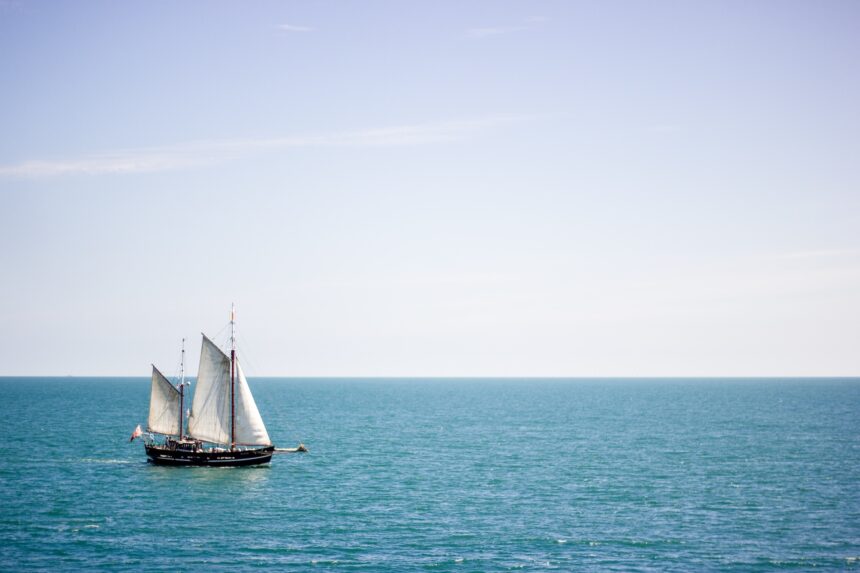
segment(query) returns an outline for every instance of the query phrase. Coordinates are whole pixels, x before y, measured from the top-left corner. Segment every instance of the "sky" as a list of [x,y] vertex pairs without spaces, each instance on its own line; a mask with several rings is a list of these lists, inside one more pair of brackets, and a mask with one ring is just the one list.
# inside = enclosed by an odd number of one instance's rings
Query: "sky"
[[249,376],[860,376],[860,4],[854,1],[470,1],[40,2],[0,0],[0,375],[147,375],[153,362],[169,375],[178,372],[180,340],[188,339],[188,371],[195,373],[202,331],[224,342],[231,303],[236,303],[239,353]]

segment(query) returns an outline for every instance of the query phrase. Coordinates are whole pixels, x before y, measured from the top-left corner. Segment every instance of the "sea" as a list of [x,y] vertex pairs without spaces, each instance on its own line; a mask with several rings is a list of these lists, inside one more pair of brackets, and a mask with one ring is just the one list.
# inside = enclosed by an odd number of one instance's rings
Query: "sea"
[[128,442],[135,425],[146,423],[150,380],[143,378],[30,378],[0,378],[0,571],[454,571],[835,571],[860,569],[860,379],[250,379],[250,384],[272,439],[280,448],[305,443],[310,453],[277,455],[269,466],[242,468],[169,468],[147,464],[141,441]]

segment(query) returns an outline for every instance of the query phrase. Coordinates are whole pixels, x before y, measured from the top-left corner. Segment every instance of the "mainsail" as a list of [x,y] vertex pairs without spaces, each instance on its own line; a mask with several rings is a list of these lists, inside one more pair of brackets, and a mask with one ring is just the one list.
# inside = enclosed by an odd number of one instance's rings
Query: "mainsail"
[[196,387],[194,393],[193,405],[188,427],[190,436],[197,439],[218,444],[230,444],[231,409],[230,404],[230,359],[211,341],[204,334],[202,345]]
[[[213,443],[224,444],[231,444],[231,393],[230,358],[204,335],[203,340],[192,412],[189,421],[189,435],[193,438]],[[235,443],[243,445],[270,445],[271,442],[241,368],[237,366],[237,377],[234,390],[235,398]]]
[[163,434],[180,435],[180,392],[153,366],[149,417],[147,425],[148,431]]

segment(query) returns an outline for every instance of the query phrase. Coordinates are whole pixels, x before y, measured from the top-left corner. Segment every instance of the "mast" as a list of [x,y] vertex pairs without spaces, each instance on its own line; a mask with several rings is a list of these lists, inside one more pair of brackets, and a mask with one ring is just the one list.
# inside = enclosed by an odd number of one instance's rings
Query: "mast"
[[231,303],[231,316],[230,320],[231,336],[230,372],[231,380],[230,392],[231,398],[231,450],[235,450],[235,380],[236,350],[234,326],[235,320],[235,305]]
[[185,339],[183,337],[182,342],[181,360],[180,371],[180,401],[179,424],[179,436],[180,440],[184,439],[184,422],[183,418],[184,414],[184,389],[185,385],[184,374],[184,358],[185,354],[184,343]]

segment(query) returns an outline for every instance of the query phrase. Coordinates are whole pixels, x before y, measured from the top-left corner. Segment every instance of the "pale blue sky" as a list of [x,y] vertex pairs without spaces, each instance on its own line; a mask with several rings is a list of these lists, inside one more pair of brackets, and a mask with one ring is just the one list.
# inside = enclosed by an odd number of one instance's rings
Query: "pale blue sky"
[[0,374],[147,375],[150,361],[173,373],[181,337],[189,337],[191,372],[195,372],[200,330],[213,334],[227,322],[230,302],[238,304],[241,345],[248,350],[250,375],[467,376],[859,375],[860,364],[860,4],[854,1],[790,2],[35,2],[0,0],[0,291],[4,308],[0,340]]

